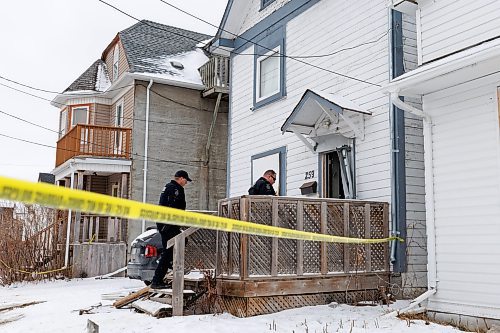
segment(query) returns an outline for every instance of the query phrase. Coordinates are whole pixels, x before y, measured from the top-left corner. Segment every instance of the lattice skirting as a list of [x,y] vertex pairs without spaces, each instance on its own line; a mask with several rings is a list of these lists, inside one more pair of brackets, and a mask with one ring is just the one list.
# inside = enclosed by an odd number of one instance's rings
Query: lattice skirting
[[274,313],[288,309],[302,307],[306,306],[323,305],[333,302],[351,304],[363,301],[380,301],[380,294],[379,290],[363,290],[361,291],[353,291],[329,293],[302,295],[275,296],[247,298],[228,296],[218,296],[216,302],[216,312],[228,312],[237,317],[248,317],[258,315]]

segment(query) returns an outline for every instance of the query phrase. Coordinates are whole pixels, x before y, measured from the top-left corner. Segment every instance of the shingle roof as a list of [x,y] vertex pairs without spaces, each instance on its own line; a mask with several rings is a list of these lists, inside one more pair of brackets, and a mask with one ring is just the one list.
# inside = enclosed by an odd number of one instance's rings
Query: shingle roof
[[199,42],[212,38],[207,35],[179,28],[161,24],[146,20],[142,20],[136,24],[120,32],[119,36],[123,45],[130,68],[130,72],[166,74],[170,70],[156,66],[149,60],[187,52],[195,50]]
[[96,86],[100,86],[98,83],[100,79],[99,77],[100,71],[104,71],[104,75],[106,75],[109,79],[105,62],[100,59],[98,59],[78,78],[62,93],[68,92],[79,91],[100,91],[102,90],[97,90]]

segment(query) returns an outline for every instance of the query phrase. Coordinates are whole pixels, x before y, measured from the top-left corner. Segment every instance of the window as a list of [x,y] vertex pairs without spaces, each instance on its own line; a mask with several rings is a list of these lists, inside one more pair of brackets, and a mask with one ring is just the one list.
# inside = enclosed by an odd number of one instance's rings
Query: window
[[284,33],[284,27],[281,27],[271,32],[256,43],[254,51],[254,94],[253,98],[254,110],[271,103],[281,98],[286,95],[285,90],[285,71],[284,42],[285,38]]
[[282,196],[286,194],[286,147],[283,147],[255,155],[251,157],[251,176],[252,186],[264,173],[264,172],[270,169],[274,170],[277,174],[277,178],[273,186],[277,194]]
[[270,4],[276,0],[261,0],[261,10],[268,6]]
[[65,108],[60,114],[60,128],[59,126],[60,132],[59,137],[61,137],[65,135],[66,134],[67,124],[67,111]]
[[[124,132],[119,130],[115,130],[114,133],[114,153],[118,155],[120,155],[123,153],[122,149]],[[123,98],[121,101],[117,103],[115,110],[115,126],[118,127],[122,127],[123,125],[123,113],[124,103]]]
[[88,111],[88,107],[86,106],[84,107],[76,107],[72,108],[72,123],[71,121],[72,126],[74,126],[78,124],[87,124]]
[[114,81],[118,78],[119,70],[118,66],[119,64],[119,46],[120,45],[116,44],[114,49],[113,56],[113,81]]
[[279,47],[265,55],[257,60],[257,87],[258,91],[257,96],[257,102],[271,96],[280,92],[280,49]]
[[123,109],[124,103],[122,99],[116,106],[115,119],[115,126],[118,127],[122,127],[123,125]]

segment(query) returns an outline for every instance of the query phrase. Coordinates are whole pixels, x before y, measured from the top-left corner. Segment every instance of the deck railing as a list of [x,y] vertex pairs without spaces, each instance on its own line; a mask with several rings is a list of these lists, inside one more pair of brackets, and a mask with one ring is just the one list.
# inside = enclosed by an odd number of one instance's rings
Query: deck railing
[[209,61],[200,67],[199,70],[203,84],[206,86],[205,91],[207,94],[220,92],[225,93],[229,93],[229,58],[221,56],[214,56],[209,59]]
[[76,156],[92,156],[118,158],[130,158],[131,144],[131,129],[129,128],[102,126],[79,124],[74,127],[57,142],[56,163],[56,167],[60,165],[69,159]]
[[[343,274],[381,272],[389,272],[388,244],[344,244],[282,239],[232,233],[219,232],[217,250],[217,275],[229,279],[247,280],[257,277],[272,277],[325,276],[333,274]],[[383,238],[388,236],[388,204],[383,202],[352,200],[320,199],[285,197],[253,196],[243,196],[219,201],[219,215],[246,221],[298,230],[341,236],[361,238]]]

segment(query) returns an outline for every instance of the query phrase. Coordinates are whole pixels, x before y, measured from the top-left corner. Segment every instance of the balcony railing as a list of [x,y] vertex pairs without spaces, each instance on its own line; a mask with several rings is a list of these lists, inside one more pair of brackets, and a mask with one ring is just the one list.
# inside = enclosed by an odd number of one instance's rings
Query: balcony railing
[[209,61],[199,68],[199,70],[203,84],[207,87],[203,93],[204,97],[214,93],[229,93],[229,58],[220,56],[213,56]]
[[92,156],[116,158],[130,158],[131,144],[131,128],[126,128],[79,124],[74,127],[57,142],[56,167],[60,165],[69,159],[76,156]]

